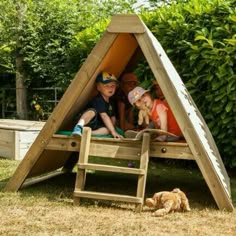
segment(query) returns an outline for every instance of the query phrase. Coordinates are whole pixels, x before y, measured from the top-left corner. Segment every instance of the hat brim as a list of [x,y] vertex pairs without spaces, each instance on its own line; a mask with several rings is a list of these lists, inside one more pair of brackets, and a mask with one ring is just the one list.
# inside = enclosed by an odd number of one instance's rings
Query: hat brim
[[119,83],[117,80],[113,79],[108,79],[104,81],[98,81],[99,83],[106,84],[113,82],[117,83],[118,85]]

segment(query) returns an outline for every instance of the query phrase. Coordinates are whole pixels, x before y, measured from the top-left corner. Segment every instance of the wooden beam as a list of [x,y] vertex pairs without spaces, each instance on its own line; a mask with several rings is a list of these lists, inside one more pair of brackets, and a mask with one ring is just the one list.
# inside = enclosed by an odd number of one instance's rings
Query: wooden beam
[[81,169],[85,169],[101,171],[111,172],[118,173],[122,173],[138,175],[143,175],[145,173],[144,170],[140,169],[134,168],[125,167],[108,165],[96,164],[91,163],[85,164],[78,163],[78,168]]
[[[70,112],[78,98],[84,90],[86,86],[89,82],[91,77],[95,73],[97,68],[101,62],[107,51],[114,41],[117,35],[105,33],[103,37],[96,46],[93,50],[90,55],[87,59],[90,63],[85,63],[81,68],[64,94],[59,103],[56,107],[44,126],[35,141],[30,148],[26,155],[24,159],[19,165],[17,169],[3,190],[8,191],[17,191],[23,183],[27,176],[38,160],[44,149],[50,140],[53,134],[56,133],[63,122],[68,112]],[[95,56],[99,54],[99,56]]]
[[136,14],[118,14],[120,15],[115,15],[112,17],[112,21],[110,23],[107,28],[107,31],[111,33],[143,33],[145,32],[145,28],[144,25],[140,19]]
[[214,141],[204,120],[178,74],[160,44],[150,31],[147,28],[145,34],[135,34],[136,38],[153,73],[164,94],[167,101],[171,108],[187,142],[210,190],[217,204],[220,209],[226,209],[230,211],[234,210],[232,203],[230,193],[230,187],[227,172],[222,164],[222,161],[218,151],[215,145],[212,145]]
[[[90,146],[90,154],[95,156],[97,152],[100,152],[102,157],[116,158],[123,159],[130,159],[137,160],[140,153],[140,149],[141,141],[135,140],[124,140],[126,139],[119,140],[111,138],[92,138]],[[152,141],[150,147],[150,156],[156,158],[166,158],[179,159],[194,160],[194,157],[187,143],[183,142],[160,142]],[[54,135],[53,137],[45,148],[48,150],[74,151],[78,152],[80,148],[80,137],[75,138],[71,136],[59,135]]]
[[132,203],[143,203],[142,198],[138,198],[134,196],[124,195],[117,194],[105,193],[97,192],[83,191],[75,190],[74,192],[74,196],[77,197],[89,198],[96,199],[115,201],[120,201]]

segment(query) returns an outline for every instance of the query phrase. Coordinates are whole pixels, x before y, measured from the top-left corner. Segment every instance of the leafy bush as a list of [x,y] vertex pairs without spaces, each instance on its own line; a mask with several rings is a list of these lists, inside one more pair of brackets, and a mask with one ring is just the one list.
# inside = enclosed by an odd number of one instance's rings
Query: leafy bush
[[236,83],[236,13],[234,0],[192,0],[186,3],[173,4],[159,8],[150,13],[146,12],[141,16],[150,29],[161,43],[186,85],[198,107],[206,121],[214,137],[220,152],[226,165],[230,167],[236,167]]

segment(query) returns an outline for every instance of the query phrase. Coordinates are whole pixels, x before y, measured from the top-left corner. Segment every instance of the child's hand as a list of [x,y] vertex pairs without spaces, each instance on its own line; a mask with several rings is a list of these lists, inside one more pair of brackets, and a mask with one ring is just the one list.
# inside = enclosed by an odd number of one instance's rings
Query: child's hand
[[111,133],[114,138],[122,138],[123,136],[119,134],[115,131],[111,132]]
[[159,137],[155,138],[156,141],[160,141],[161,142],[166,141],[167,135],[160,135],[162,136],[157,136]]

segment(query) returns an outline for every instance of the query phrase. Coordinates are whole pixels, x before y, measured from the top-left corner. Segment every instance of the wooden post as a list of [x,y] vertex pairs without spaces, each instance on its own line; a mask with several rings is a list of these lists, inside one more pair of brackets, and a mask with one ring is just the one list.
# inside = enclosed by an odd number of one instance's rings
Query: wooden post
[[[140,169],[143,169],[145,173],[144,175],[139,175],[138,180],[137,194],[136,196],[141,198],[144,199],[146,183],[147,174],[149,158],[150,148],[150,134],[146,133],[144,133],[143,137],[141,153],[140,162]],[[142,211],[143,203],[142,201],[142,204],[137,204],[136,208],[136,212],[140,212]]]
[[[81,143],[79,157],[78,163],[81,164],[83,164],[88,163],[88,159],[90,146],[91,136],[91,128],[87,127],[84,127],[83,132],[82,138],[81,139]],[[78,167],[75,186],[75,191],[79,191],[84,189],[85,182],[86,178],[86,169],[79,169],[79,167]],[[79,205],[80,203],[80,198],[74,196],[74,205]]]

